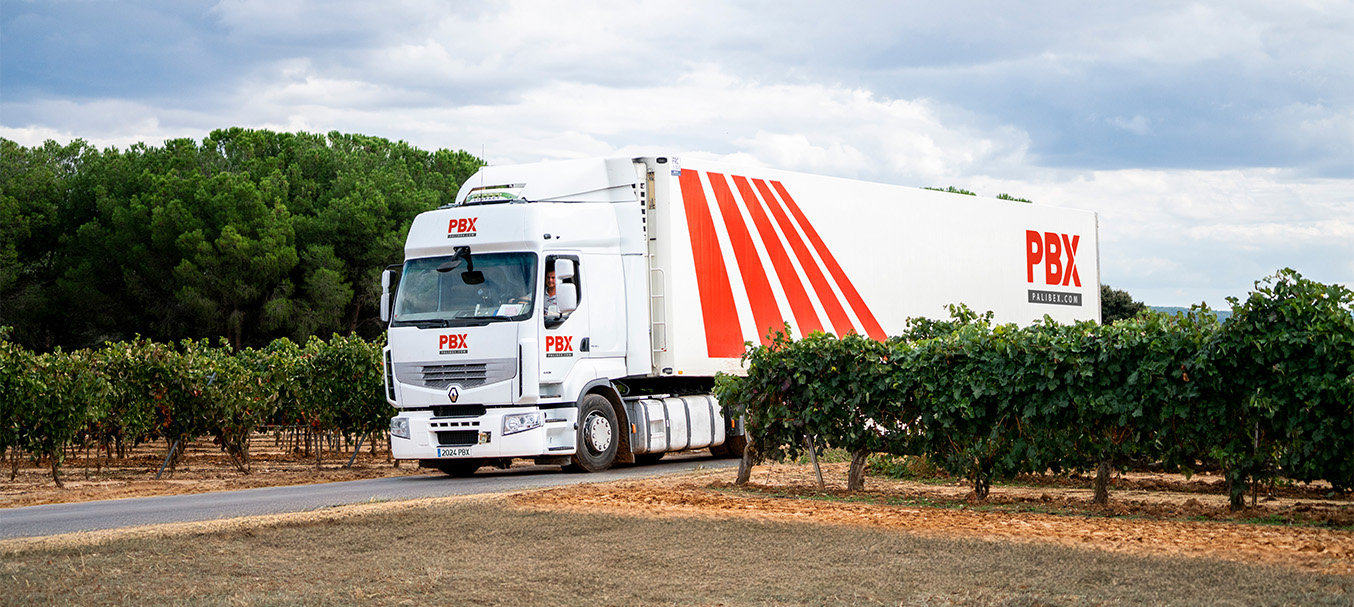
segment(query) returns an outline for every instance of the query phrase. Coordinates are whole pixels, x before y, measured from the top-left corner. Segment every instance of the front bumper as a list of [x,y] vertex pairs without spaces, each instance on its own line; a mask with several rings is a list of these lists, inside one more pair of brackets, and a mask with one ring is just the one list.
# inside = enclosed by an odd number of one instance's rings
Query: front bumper
[[[577,408],[540,409],[533,407],[490,408],[484,415],[476,417],[434,417],[431,411],[404,411],[395,417],[408,420],[409,438],[391,435],[392,454],[395,459],[422,459],[505,458],[571,455],[576,451]],[[546,419],[541,427],[508,435],[503,435],[505,415],[543,411]]]

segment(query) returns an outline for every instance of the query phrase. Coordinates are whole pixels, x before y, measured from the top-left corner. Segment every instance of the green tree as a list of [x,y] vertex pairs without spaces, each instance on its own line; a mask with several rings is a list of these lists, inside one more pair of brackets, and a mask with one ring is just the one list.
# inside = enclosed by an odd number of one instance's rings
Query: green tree
[[1123,290],[1115,289],[1107,284],[1101,284],[1101,313],[1102,323],[1106,325],[1112,324],[1118,321],[1131,318],[1148,309],[1144,303],[1134,300],[1130,294]]
[[401,143],[364,135],[288,133],[233,128],[215,131],[200,142],[178,138],[158,147],[141,144],[99,151],[80,141],[64,146],[51,142],[31,149],[0,139],[0,323],[15,326],[14,339],[30,348],[83,347],[144,335],[160,342],[228,336],[234,349],[263,345],[281,336],[303,341],[311,335],[358,332],[372,338],[382,330],[377,315],[380,271],[399,259],[407,228],[416,214],[452,202],[460,184],[484,163],[467,153],[444,150],[429,152]]
[[57,287],[57,278],[71,260],[68,244],[72,228],[87,220],[92,203],[85,173],[86,168],[99,152],[78,139],[65,146],[49,141],[42,146],[26,148],[0,138],[0,323],[14,327],[13,339],[22,344],[44,350],[70,341],[69,309]]

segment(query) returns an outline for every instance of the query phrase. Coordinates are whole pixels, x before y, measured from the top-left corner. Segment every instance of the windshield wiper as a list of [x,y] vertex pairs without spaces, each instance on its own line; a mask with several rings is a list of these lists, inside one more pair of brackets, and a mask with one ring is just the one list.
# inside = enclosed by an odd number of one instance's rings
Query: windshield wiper
[[445,328],[450,326],[449,320],[443,319],[429,319],[427,320],[398,320],[392,323],[393,326],[414,326],[421,329],[438,328]]

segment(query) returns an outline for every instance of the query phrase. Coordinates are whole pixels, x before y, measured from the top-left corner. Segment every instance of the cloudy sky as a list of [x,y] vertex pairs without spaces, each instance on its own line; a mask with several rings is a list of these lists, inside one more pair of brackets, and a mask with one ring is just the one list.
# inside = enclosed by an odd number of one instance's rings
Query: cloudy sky
[[0,135],[26,145],[80,138],[102,147],[206,136],[213,129],[234,126],[317,132],[336,130],[405,140],[425,149],[466,149],[494,164],[655,151],[915,186],[958,186],[989,196],[1002,193],[1100,213],[1102,280],[1151,305],[1226,304],[1225,296],[1245,296],[1255,281],[1285,266],[1325,282],[1354,286],[1354,8],[1349,1],[1118,2],[746,2],[553,1],[505,2],[220,0],[0,0]]

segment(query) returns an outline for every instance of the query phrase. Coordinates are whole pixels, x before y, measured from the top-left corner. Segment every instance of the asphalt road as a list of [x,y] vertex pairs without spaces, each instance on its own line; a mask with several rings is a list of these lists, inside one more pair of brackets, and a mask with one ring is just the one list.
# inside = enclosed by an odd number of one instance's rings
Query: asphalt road
[[424,475],[208,493],[33,506],[0,510],[0,539],[41,536],[167,523],[200,521],[307,511],[354,503],[493,493],[574,484],[638,478],[685,472],[699,467],[716,468],[737,466],[737,459],[714,459],[707,455],[674,454],[655,464],[640,466],[622,466],[600,473],[564,473],[556,466],[532,466],[507,470],[483,469],[469,479]]

